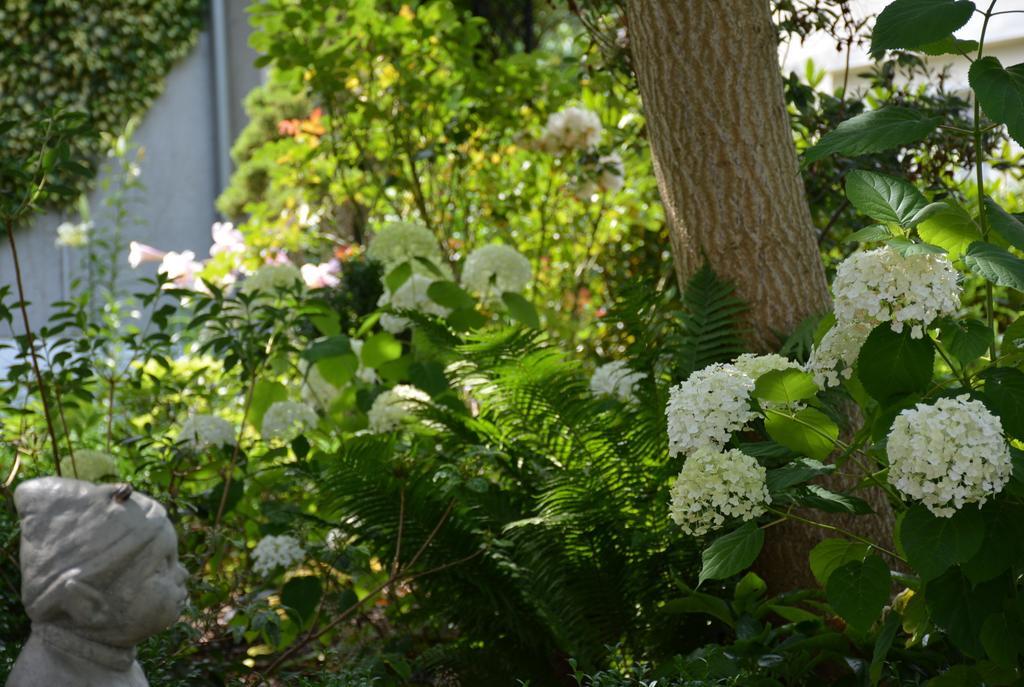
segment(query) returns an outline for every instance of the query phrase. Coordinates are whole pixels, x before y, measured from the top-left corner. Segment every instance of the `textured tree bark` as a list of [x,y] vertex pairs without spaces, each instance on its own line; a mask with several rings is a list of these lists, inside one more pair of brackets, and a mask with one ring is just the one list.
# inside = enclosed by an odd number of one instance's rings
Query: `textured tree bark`
[[630,0],[627,6],[630,44],[647,120],[656,176],[671,232],[677,276],[683,281],[707,259],[717,273],[736,282],[740,296],[750,304],[751,344],[757,349],[770,350],[805,317],[828,310],[829,295],[795,154],[778,65],[776,34],[767,0]]
[[[755,351],[769,351],[804,318],[830,309],[830,298],[795,153],[778,64],[776,34],[767,0],[628,0],[627,15],[630,45],[646,116],[654,166],[670,230],[676,272],[682,284],[706,259],[718,274],[735,281],[739,295],[749,303],[750,344]],[[815,584],[806,561],[810,549],[829,534],[824,530],[790,521],[769,529],[766,545],[756,567],[774,592]],[[862,493],[879,515],[828,517],[827,522],[856,532],[890,549],[893,515],[880,489]],[[835,477],[822,483],[835,490],[853,488]],[[818,512],[803,514],[824,520]]]

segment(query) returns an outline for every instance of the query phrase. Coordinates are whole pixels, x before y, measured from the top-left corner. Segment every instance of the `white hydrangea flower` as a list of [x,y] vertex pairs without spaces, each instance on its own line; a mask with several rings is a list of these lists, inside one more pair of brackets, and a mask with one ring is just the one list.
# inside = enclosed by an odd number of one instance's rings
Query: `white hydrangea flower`
[[[386,291],[378,301],[378,306],[382,307],[388,305],[397,310],[411,310],[440,317],[445,317],[449,314],[450,310],[430,299],[427,293],[427,289],[434,280],[426,276],[418,274],[413,274],[392,294]],[[400,316],[389,314],[383,314],[380,320],[381,326],[386,330],[392,333],[399,333],[409,327],[409,320]]]
[[595,396],[613,396],[625,403],[636,401],[636,390],[640,381],[646,378],[646,374],[632,370],[626,361],[619,360],[611,362],[598,367],[591,378],[589,386],[591,393]]
[[85,481],[95,481],[108,476],[117,478],[118,474],[116,459],[110,454],[100,451],[84,449],[74,451],[74,459],[69,454],[60,460],[61,473],[64,477],[73,478]]
[[813,375],[815,382],[819,388],[838,386],[842,380],[851,378],[860,350],[873,328],[872,323],[854,322],[837,322],[823,337],[817,346],[812,351],[806,366],[807,371]]
[[188,447],[195,451],[201,451],[213,446],[236,446],[236,432],[234,426],[229,422],[217,416],[208,414],[196,414],[189,417],[183,422],[177,438],[177,442],[187,442]]
[[474,250],[466,259],[462,275],[462,285],[467,289],[481,294],[485,300],[493,302],[499,300],[503,292],[522,292],[531,278],[532,272],[529,260],[513,248],[500,244],[489,244]]
[[596,113],[587,109],[579,107],[570,107],[549,115],[541,141],[543,149],[553,152],[561,152],[575,150],[590,150],[599,143],[603,129],[601,122]]
[[437,241],[433,233],[427,228],[417,224],[402,222],[387,223],[376,233],[367,250],[368,257],[383,264],[386,272],[406,262],[410,263],[415,273],[422,273],[428,270],[416,258],[421,258],[439,266],[442,262]]
[[244,281],[241,286],[241,292],[245,294],[269,294],[277,291],[294,289],[296,285],[305,285],[301,272],[293,265],[285,263],[263,265]]
[[270,405],[262,418],[261,434],[265,440],[279,439],[285,442],[290,442],[303,432],[316,426],[318,422],[318,416],[314,409],[305,403],[290,401],[279,401]]
[[754,380],[733,365],[717,363],[692,373],[687,380],[670,389],[670,397],[665,410],[668,424],[670,456],[687,455],[699,448],[707,446],[721,448],[729,440],[731,433],[742,428],[756,415],[749,401],[750,394],[754,387]]
[[670,516],[690,536],[701,536],[719,528],[731,519],[751,520],[764,513],[771,500],[766,483],[766,470],[752,457],[736,449],[723,452],[707,446],[700,448],[688,458],[671,489]]
[[854,253],[839,265],[833,285],[835,299],[834,312],[839,322],[890,322],[894,332],[902,332],[905,325],[911,326],[911,336],[922,339],[926,327],[939,316],[955,315],[959,308],[961,288],[958,282],[958,274],[946,255],[927,253],[904,255],[889,246],[873,250]]
[[385,391],[376,397],[368,413],[369,427],[370,431],[376,433],[387,433],[400,428],[408,421],[414,418],[414,413],[419,404],[430,402],[430,397],[425,392],[411,385],[397,385],[390,390]]
[[988,498],[1001,492],[1008,482],[1012,472],[1011,453],[1003,435],[1001,421],[980,402],[963,395],[956,398],[942,398],[931,405],[918,404],[913,408],[902,411],[894,421],[887,440],[887,450],[890,466],[887,480],[908,498],[920,501],[937,517],[950,517],[966,504],[984,504]]
[[597,178],[597,184],[600,189],[605,192],[616,192],[622,189],[624,185],[624,165],[621,157],[617,152],[599,157],[598,162],[600,172]]
[[261,575],[267,575],[279,568],[286,569],[303,560],[306,556],[306,552],[297,539],[289,535],[268,535],[263,537],[251,553],[254,572]]
[[732,364],[743,373],[756,381],[761,376],[769,372],[792,369],[801,369],[800,365],[796,362],[777,354],[767,354],[763,355],[751,354],[742,354],[735,359]]
[[70,247],[75,248],[82,247],[88,244],[90,232],[94,225],[92,222],[84,222],[78,223],[64,222],[57,227],[57,237],[54,244],[59,247]]

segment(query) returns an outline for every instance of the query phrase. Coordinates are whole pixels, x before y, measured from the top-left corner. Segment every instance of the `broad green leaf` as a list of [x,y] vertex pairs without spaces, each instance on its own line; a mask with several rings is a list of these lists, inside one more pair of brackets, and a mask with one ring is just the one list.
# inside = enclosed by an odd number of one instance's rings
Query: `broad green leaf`
[[925,598],[934,623],[946,632],[953,644],[972,657],[980,658],[985,654],[981,639],[983,627],[989,616],[1000,612],[1008,581],[1002,578],[974,586],[962,573],[958,567],[952,567],[941,576],[928,582],[925,589]]
[[709,579],[724,579],[739,573],[753,564],[762,549],[764,542],[764,532],[753,522],[747,522],[737,529],[715,540],[702,554],[702,569],[699,576],[698,585]]
[[998,664],[1012,668],[1017,668],[1017,659],[1022,638],[1019,633],[1018,624],[1009,618],[1006,613],[994,613],[984,620],[981,630],[980,639],[985,652],[991,660]]
[[819,485],[811,484],[800,488],[790,494],[792,499],[795,504],[820,510],[831,513],[868,514],[873,512],[871,506],[864,500],[851,495],[834,492]]
[[885,562],[877,555],[870,555],[862,561],[848,562],[834,570],[827,580],[826,594],[831,607],[854,628],[866,632],[878,618],[889,599],[890,588],[892,583],[889,569]]
[[477,302],[474,298],[457,284],[451,281],[445,280],[440,280],[432,283],[428,286],[427,293],[428,297],[435,302],[451,310],[456,310],[462,308],[471,309],[475,307]]
[[871,54],[876,59],[881,57],[886,50],[897,49],[911,50],[945,39],[968,22],[975,9],[975,3],[963,0],[894,0],[878,16],[872,33]]
[[337,388],[343,387],[351,381],[358,369],[359,361],[353,352],[346,355],[320,359],[315,364],[317,370],[324,379]]
[[892,238],[892,233],[885,225],[879,224],[874,224],[859,230],[851,234],[844,239],[844,243],[864,243],[885,241]]
[[715,596],[695,591],[687,590],[688,596],[667,601],[661,610],[666,613],[677,614],[702,613],[715,617],[730,627],[735,627],[735,620],[727,602]]
[[941,123],[941,117],[926,117],[920,110],[891,106],[860,114],[839,124],[835,129],[822,136],[818,143],[805,151],[804,161],[810,163],[834,153],[850,156],[856,156],[880,152],[922,140]]
[[1024,261],[1004,249],[989,243],[979,242],[972,243],[963,257],[964,265],[974,273],[997,285],[1009,287],[1024,292]]
[[917,231],[922,240],[945,249],[952,260],[965,252],[971,243],[982,240],[980,231],[969,213],[956,203],[950,201],[939,204],[940,208],[917,225]]
[[760,376],[756,381],[754,390],[752,394],[755,398],[775,403],[787,404],[813,397],[819,391],[811,374],[795,369],[787,369],[785,370],[774,370]]
[[361,358],[364,365],[371,368],[377,368],[390,361],[396,360],[401,357],[402,349],[402,344],[390,334],[385,332],[379,332],[367,338],[361,351]]
[[980,511],[973,507],[965,507],[949,518],[936,517],[922,505],[915,505],[908,510],[899,526],[899,539],[911,567],[925,580],[934,579],[955,564],[969,561],[980,549],[985,533],[985,523]]
[[815,477],[833,472],[835,465],[827,465],[815,460],[807,458],[798,458],[783,466],[766,471],[766,482],[770,493],[776,494],[790,487],[806,482]]
[[878,173],[859,170],[855,170],[847,175],[845,185],[847,196],[856,209],[877,221],[896,224],[906,227],[912,227],[918,216],[928,205],[927,200],[915,187],[905,180]]
[[1019,317],[1009,325],[1003,334],[1003,338],[1000,347],[1000,352],[1003,356],[1016,354],[1020,355],[1024,354],[1024,317]]
[[767,409],[765,413],[765,428],[770,437],[777,442],[801,455],[810,457],[820,461],[825,459],[835,449],[835,442],[839,433],[838,426],[825,414],[813,408],[805,408],[796,412]]
[[1005,210],[990,198],[986,196],[984,200],[987,220],[990,227],[1009,244],[1020,250],[1024,250],[1024,224],[1016,217]]
[[988,56],[975,61],[969,71],[969,82],[985,114],[995,122],[1005,124],[1011,137],[1019,144],[1024,145],[1024,63],[1004,68],[997,58]]
[[352,353],[351,345],[348,337],[347,336],[332,336],[316,341],[302,353],[302,357],[308,361],[313,362],[326,358],[335,357],[345,355]]
[[455,309],[447,316],[446,320],[451,327],[457,331],[468,331],[482,327],[487,323],[487,318],[473,308]]
[[885,660],[901,625],[898,613],[890,612],[886,617],[875,643],[872,656],[872,660],[869,669],[870,684],[874,687],[878,684],[881,678]]
[[1023,520],[1021,507],[1002,502],[990,503],[981,511],[985,524],[985,535],[984,540],[977,553],[968,561],[960,565],[963,572],[972,582],[977,583],[991,580],[1011,568],[1024,550],[1024,537],[1022,531]]
[[395,293],[412,275],[413,271],[411,262],[406,261],[397,266],[386,275],[384,282],[388,292]]
[[809,565],[815,578],[823,588],[826,584],[831,574],[838,568],[850,562],[863,560],[869,552],[869,546],[863,543],[850,540],[834,538],[828,538],[823,540],[812,549],[809,555]]
[[962,55],[966,55],[974,53],[978,50],[979,46],[978,42],[973,40],[966,40],[958,39],[951,35],[939,40],[919,46],[917,49],[929,55],[936,56],[949,54]]
[[502,294],[502,300],[508,310],[509,315],[515,320],[531,328],[536,329],[540,329],[540,321],[535,306],[520,294],[513,292],[506,292]]
[[249,421],[255,429],[260,430],[263,416],[268,408],[275,402],[288,400],[288,391],[285,386],[277,382],[261,379],[254,385],[248,416]]
[[986,406],[999,417],[1004,431],[1015,439],[1024,440],[1024,372],[1014,368],[999,367],[986,369],[980,376],[985,382],[983,399]]
[[913,241],[900,237],[887,240],[887,245],[904,256],[923,254],[939,254],[944,255],[947,251],[943,248],[929,243],[918,241]]
[[926,391],[931,381],[934,365],[935,350],[931,340],[926,336],[919,339],[912,338],[910,327],[905,327],[902,333],[892,332],[889,323],[882,323],[873,330],[865,342],[858,357],[857,374],[865,389],[871,396],[883,404],[912,393]]
[[986,353],[992,341],[992,331],[985,323],[975,319],[961,320],[947,319],[941,324],[941,341],[947,351],[963,365],[969,364]]
[[285,583],[281,593],[281,602],[283,606],[295,612],[300,620],[300,625],[305,625],[311,621],[322,596],[322,589],[320,581],[317,577],[309,575],[303,575],[291,578]]
[[750,601],[754,601],[762,597],[767,590],[767,585],[763,579],[753,572],[748,572],[736,585],[734,591],[734,601],[739,602]]

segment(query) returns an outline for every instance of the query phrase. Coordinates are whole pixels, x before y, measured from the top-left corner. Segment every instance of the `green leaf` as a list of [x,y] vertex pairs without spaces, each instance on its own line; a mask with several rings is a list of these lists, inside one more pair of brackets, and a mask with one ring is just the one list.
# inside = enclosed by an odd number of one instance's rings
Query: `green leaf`
[[1021,531],[1024,520],[1021,507],[1001,502],[987,504],[982,513],[985,523],[985,537],[977,553],[969,560],[960,566],[965,575],[974,583],[989,581],[1012,567],[1024,549],[1024,538]]
[[468,308],[454,310],[449,314],[446,320],[451,327],[457,331],[463,332],[468,331],[482,327],[487,323],[487,318],[483,315],[474,309]]
[[925,589],[926,601],[934,623],[946,632],[953,644],[972,657],[979,658],[985,654],[980,635],[989,616],[1000,612],[1008,581],[1002,578],[974,586],[963,574],[958,567],[953,567],[939,577],[928,582]]
[[735,622],[728,604],[723,600],[712,595],[694,591],[690,591],[688,596],[667,601],[661,610],[666,613],[677,614],[704,613],[718,619],[730,627],[734,627]]
[[883,404],[912,393],[926,391],[931,381],[934,365],[935,350],[930,338],[926,336],[919,339],[912,338],[910,326],[906,327],[902,333],[892,332],[889,323],[882,323],[873,330],[863,345],[858,358],[857,373],[866,391],[874,398]]
[[777,442],[801,455],[810,457],[820,461],[825,459],[835,449],[835,442],[839,434],[838,426],[825,414],[813,408],[805,408],[795,412],[770,409],[765,411],[765,428],[770,437]]
[[812,549],[809,555],[809,565],[814,576],[818,583],[824,587],[832,573],[838,568],[850,562],[863,560],[869,552],[869,546],[863,543],[850,540],[834,538],[828,538],[823,540]]
[[985,323],[975,319],[963,320],[950,320],[944,320],[941,326],[941,341],[949,353],[964,365],[968,365],[984,354],[988,349],[992,341],[992,331]]
[[874,224],[859,230],[851,234],[844,239],[844,243],[865,243],[885,241],[893,237],[891,232],[885,225],[879,224]]
[[1016,668],[1021,638],[1018,631],[1018,623],[1013,621],[1004,613],[995,613],[987,617],[981,627],[980,639],[985,652],[991,660],[998,664],[1011,668]]
[[872,660],[869,669],[870,684],[874,687],[879,683],[886,658],[901,624],[898,613],[890,612],[886,617],[875,643],[872,656]]
[[1004,249],[989,243],[979,241],[971,244],[963,258],[965,266],[974,273],[997,285],[1009,287],[1024,292],[1024,261]]
[[502,299],[511,317],[530,328],[536,329],[540,329],[540,321],[536,310],[530,302],[520,294],[513,292],[503,292]]
[[998,59],[992,56],[987,56],[975,61],[969,71],[969,82],[985,114],[994,121],[1006,125],[1010,136],[1019,144],[1024,145],[1024,62],[1004,69]]
[[878,555],[869,555],[865,560],[848,562],[834,570],[827,580],[826,594],[831,607],[854,628],[866,632],[880,615],[889,598],[891,583],[891,574],[885,562]]
[[892,248],[904,256],[923,254],[946,254],[946,250],[938,246],[924,242],[908,240],[900,237],[896,237],[886,242],[888,246]]
[[385,332],[379,332],[367,338],[361,352],[361,358],[364,365],[371,368],[378,368],[385,363],[400,358],[402,353],[402,344],[390,334]]
[[1019,317],[1010,324],[1004,332],[1002,341],[1000,345],[1000,353],[1005,356],[1012,355],[1020,355],[1024,354],[1024,317]]
[[248,418],[253,427],[260,431],[263,416],[268,408],[275,402],[288,400],[288,389],[283,385],[276,382],[261,379],[255,384],[248,414]]
[[958,39],[951,35],[942,39],[919,46],[918,50],[932,56],[947,55],[945,54],[966,55],[971,54],[977,51],[979,47],[978,42],[973,40],[966,40]]
[[767,585],[763,579],[753,572],[748,572],[736,585],[734,591],[734,601],[739,602],[751,602],[761,598],[767,590]]
[[788,369],[784,370],[774,370],[761,375],[756,381],[752,397],[775,403],[788,404],[813,397],[818,391],[812,375],[797,369]]
[[451,310],[466,309],[471,309],[475,308],[477,301],[468,293],[457,284],[451,281],[445,280],[432,282],[428,287],[427,292],[428,297],[435,302]]
[[317,577],[308,575],[292,577],[285,584],[281,593],[281,602],[283,606],[292,610],[298,615],[301,625],[305,625],[311,621],[322,596],[322,589],[320,581]]
[[927,117],[920,110],[893,106],[866,112],[842,122],[833,130],[822,136],[818,143],[805,151],[804,161],[810,163],[834,153],[850,156],[856,156],[880,152],[922,140],[941,123],[941,117]]
[[963,0],[894,0],[878,16],[872,33],[871,54],[876,59],[880,58],[886,50],[897,49],[911,50],[946,39],[970,20],[975,8],[975,3]]
[[825,474],[829,474],[835,470],[835,465],[826,465],[818,461],[807,458],[798,458],[781,467],[769,470],[766,474],[766,481],[769,493],[776,494],[788,488]]
[[1007,212],[989,197],[985,197],[984,201],[988,223],[991,228],[1008,243],[1019,250],[1024,250],[1024,224],[1013,215]]
[[1004,432],[1016,439],[1024,440],[1024,372],[1014,368],[999,367],[986,369],[980,376],[985,382],[983,397],[985,405],[1000,418]]
[[917,225],[917,231],[923,241],[946,249],[951,259],[958,257],[963,254],[972,243],[982,239],[980,231],[969,213],[953,201],[937,204],[940,207]]
[[737,529],[715,540],[702,554],[702,569],[700,573],[698,585],[709,579],[724,579],[739,573],[754,563],[764,544],[764,532],[752,521],[744,524]]
[[387,274],[384,280],[385,285],[389,293],[395,293],[412,275],[413,271],[411,262],[406,261],[397,266]]
[[906,227],[913,226],[919,215],[928,205],[926,198],[911,184],[902,179],[878,173],[856,170],[847,175],[845,185],[847,196],[856,209],[880,222],[893,223]]
[[908,510],[899,527],[899,539],[911,567],[925,580],[935,579],[953,565],[970,560],[980,549],[985,533],[985,523],[980,511],[973,507],[965,507],[949,518],[936,517],[922,505],[915,505]]
[[348,337],[344,336],[331,336],[315,342],[302,353],[302,357],[308,361],[315,362],[322,359],[346,355],[352,353],[351,345]]
[[819,485],[810,484],[797,490],[791,494],[793,500],[796,505],[814,508],[830,513],[869,514],[873,512],[871,506],[865,501],[852,495],[833,492]]
[[359,366],[359,362],[355,355],[351,353],[347,355],[320,359],[315,364],[317,370],[324,379],[337,388],[341,388],[348,384],[354,376]]

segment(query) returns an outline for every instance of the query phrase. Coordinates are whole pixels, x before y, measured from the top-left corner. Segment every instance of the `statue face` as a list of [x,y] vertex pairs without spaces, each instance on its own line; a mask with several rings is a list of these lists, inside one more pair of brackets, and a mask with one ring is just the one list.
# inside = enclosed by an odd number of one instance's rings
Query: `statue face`
[[123,572],[108,591],[113,603],[111,609],[115,621],[105,634],[112,644],[127,646],[135,644],[161,631],[176,622],[187,599],[186,581],[189,574],[178,560],[176,534],[170,522],[166,521],[157,538],[138,557],[137,562]]

